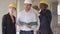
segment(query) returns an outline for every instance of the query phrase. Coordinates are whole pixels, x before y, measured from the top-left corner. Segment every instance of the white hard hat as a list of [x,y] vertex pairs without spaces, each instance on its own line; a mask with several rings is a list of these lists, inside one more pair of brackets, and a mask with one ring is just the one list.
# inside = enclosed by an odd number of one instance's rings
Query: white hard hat
[[24,3],[32,4],[32,0],[25,0]]

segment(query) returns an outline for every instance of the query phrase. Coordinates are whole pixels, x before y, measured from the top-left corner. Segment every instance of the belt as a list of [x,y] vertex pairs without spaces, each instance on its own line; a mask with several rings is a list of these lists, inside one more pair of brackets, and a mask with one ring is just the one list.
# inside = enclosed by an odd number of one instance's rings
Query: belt
[[20,30],[20,32],[33,32],[33,30],[29,31],[26,31]]

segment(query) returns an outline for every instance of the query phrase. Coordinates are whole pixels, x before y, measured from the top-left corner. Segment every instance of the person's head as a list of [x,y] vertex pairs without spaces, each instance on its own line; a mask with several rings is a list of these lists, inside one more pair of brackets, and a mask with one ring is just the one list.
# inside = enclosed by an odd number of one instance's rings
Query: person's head
[[10,5],[9,3],[9,13],[12,14],[16,11],[16,4],[15,3],[11,3]]
[[47,9],[48,7],[48,3],[45,1],[41,1],[40,4],[40,9],[43,10]]
[[25,3],[24,6],[25,10],[29,11],[31,8],[31,4]]
[[30,0],[25,0],[24,3],[24,8],[27,12],[28,11],[31,9],[32,1]]

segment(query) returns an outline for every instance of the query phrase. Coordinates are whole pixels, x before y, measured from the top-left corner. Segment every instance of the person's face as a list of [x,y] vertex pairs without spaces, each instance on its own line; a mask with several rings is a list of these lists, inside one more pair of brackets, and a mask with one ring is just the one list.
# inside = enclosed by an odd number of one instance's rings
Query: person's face
[[40,9],[43,10],[47,8],[48,6],[48,5],[41,3],[40,5]]
[[25,10],[30,10],[31,8],[31,4],[25,3],[24,6]]
[[13,7],[9,7],[9,11],[12,15],[16,10],[17,9]]

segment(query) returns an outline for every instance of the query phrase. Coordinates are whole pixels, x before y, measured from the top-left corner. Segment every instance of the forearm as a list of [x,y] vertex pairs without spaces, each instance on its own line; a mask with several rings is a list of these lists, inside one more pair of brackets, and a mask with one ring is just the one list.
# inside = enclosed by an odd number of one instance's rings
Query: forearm
[[38,31],[40,26],[40,21],[38,17],[38,24],[36,28],[35,27],[35,31]]
[[2,25],[2,34],[6,34],[6,26]]
[[7,24],[6,25],[7,21],[6,16],[3,16],[2,21],[2,34],[7,34],[7,30],[6,32],[7,26],[6,28]]
[[33,5],[35,6],[32,6],[32,8],[38,11],[39,11],[39,7],[37,5]]

